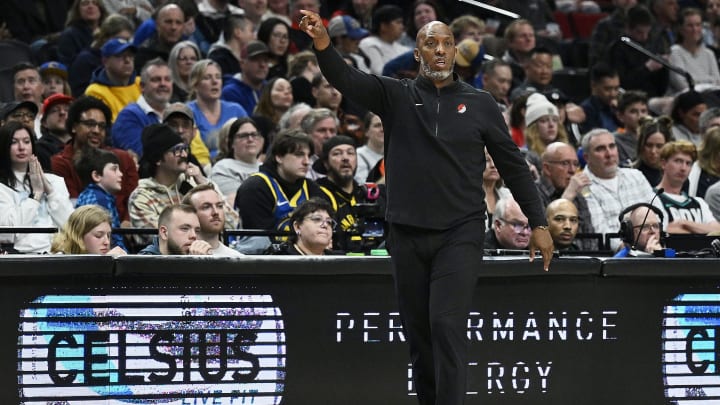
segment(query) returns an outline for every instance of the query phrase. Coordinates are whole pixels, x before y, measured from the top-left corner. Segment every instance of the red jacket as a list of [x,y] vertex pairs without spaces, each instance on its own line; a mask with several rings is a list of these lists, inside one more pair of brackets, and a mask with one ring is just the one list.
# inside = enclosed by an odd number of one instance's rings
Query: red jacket
[[[116,194],[116,201],[117,207],[121,220],[129,220],[128,207],[128,200],[130,195],[137,186],[139,177],[135,163],[129,153],[123,150],[105,146],[101,149],[110,150],[117,156],[123,176],[122,181],[122,187],[119,193]],[[51,165],[53,173],[64,178],[68,190],[71,198],[77,198],[80,193],[84,188],[81,180],[73,164],[73,156],[75,152],[72,143],[68,143],[60,153],[56,154],[51,157]]]

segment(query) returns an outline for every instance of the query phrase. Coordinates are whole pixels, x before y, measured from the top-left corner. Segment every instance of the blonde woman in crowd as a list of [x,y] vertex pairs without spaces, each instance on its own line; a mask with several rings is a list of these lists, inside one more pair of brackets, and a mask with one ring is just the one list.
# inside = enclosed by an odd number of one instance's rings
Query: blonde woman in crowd
[[53,253],[76,254],[97,254],[124,255],[127,253],[120,247],[111,248],[111,217],[109,212],[105,209],[97,205],[87,205],[77,208],[70,216],[67,222],[53,240],[51,250]]

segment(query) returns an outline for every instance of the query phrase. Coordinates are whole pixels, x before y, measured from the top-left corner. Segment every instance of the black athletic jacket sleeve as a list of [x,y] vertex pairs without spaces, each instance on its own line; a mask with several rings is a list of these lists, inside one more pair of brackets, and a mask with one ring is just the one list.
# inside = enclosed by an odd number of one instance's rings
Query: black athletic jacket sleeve
[[348,66],[336,50],[331,46],[324,50],[316,52],[321,70],[331,84],[345,96],[381,116],[385,131],[385,151],[387,194],[387,207],[386,218],[388,222],[439,230],[451,228],[468,220],[485,218],[484,192],[482,188],[482,176],[485,165],[484,147],[487,147],[501,175],[533,227],[546,224],[543,208],[525,161],[511,137],[495,101],[489,93],[478,90],[458,80],[438,90],[431,81],[421,76],[413,80],[401,80],[367,74]]

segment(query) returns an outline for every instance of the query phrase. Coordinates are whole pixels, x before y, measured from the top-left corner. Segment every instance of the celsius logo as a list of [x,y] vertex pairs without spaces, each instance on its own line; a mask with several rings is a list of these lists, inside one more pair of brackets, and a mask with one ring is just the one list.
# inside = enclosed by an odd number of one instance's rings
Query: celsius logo
[[23,405],[56,403],[89,404],[206,404],[280,404],[284,390],[286,349],[284,326],[280,309],[276,307],[270,295],[147,295],[65,296],[56,295],[37,298],[20,312],[18,348],[18,382]]
[[662,362],[666,397],[671,403],[716,404],[720,395],[720,294],[679,294],[664,310]]

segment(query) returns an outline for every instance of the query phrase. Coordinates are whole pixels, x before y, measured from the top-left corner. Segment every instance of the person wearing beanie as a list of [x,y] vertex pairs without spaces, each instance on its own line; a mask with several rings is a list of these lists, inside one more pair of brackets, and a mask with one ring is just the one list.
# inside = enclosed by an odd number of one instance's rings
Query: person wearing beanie
[[[364,250],[362,235],[369,229],[363,229],[366,225],[365,221],[372,218],[364,218],[356,204],[361,203],[368,203],[375,204],[377,214],[381,216],[384,212],[385,188],[377,185],[377,198],[369,201],[368,187],[362,186],[354,180],[357,168],[357,160],[356,145],[354,139],[345,135],[337,135],[324,142],[320,158],[312,164],[315,171],[326,176],[317,180],[317,183],[330,200],[336,213],[336,220],[338,224],[333,239],[334,250],[355,251]],[[382,240],[382,236],[372,241],[377,246]]]
[[[142,133],[143,155],[140,161],[140,173],[141,179],[129,199],[129,209],[132,226],[139,228],[157,228],[159,215],[165,208],[174,204],[180,204],[185,194],[194,187],[200,184],[211,183],[202,173],[198,166],[188,162],[188,146],[179,135],[168,124],[153,124],[145,127]],[[233,229],[237,228],[239,217],[226,203],[225,214],[225,229]],[[149,238],[138,238],[140,242],[147,242]]]
[[675,97],[672,105],[671,116],[673,120],[672,134],[675,140],[686,140],[692,142],[698,148],[700,148],[704,135],[700,133],[699,120],[700,115],[707,109],[707,105],[701,94],[693,90],[682,93]]
[[81,96],[71,103],[68,110],[65,126],[71,138],[60,153],[53,155],[50,161],[51,168],[53,173],[64,178],[71,198],[76,199],[85,187],[73,163],[81,158],[85,148],[99,148],[109,150],[117,156],[123,176],[121,190],[116,195],[117,208],[122,222],[122,226],[126,227],[130,225],[128,210],[128,198],[138,184],[138,174],[136,164],[132,157],[127,151],[107,146],[106,140],[108,128],[111,123],[112,116],[109,108],[99,99],[87,96]]
[[412,49],[401,44],[400,39],[404,32],[404,13],[400,7],[393,5],[385,5],[376,9],[373,13],[373,19],[371,35],[366,37],[359,42],[359,49],[370,59],[370,72],[378,75],[382,74],[383,68],[386,62]]
[[535,153],[538,157],[543,154],[547,145],[556,141],[568,143],[568,137],[564,127],[560,124],[559,109],[543,95],[539,93],[533,93],[528,98],[526,102],[525,123],[525,136],[528,150]]

